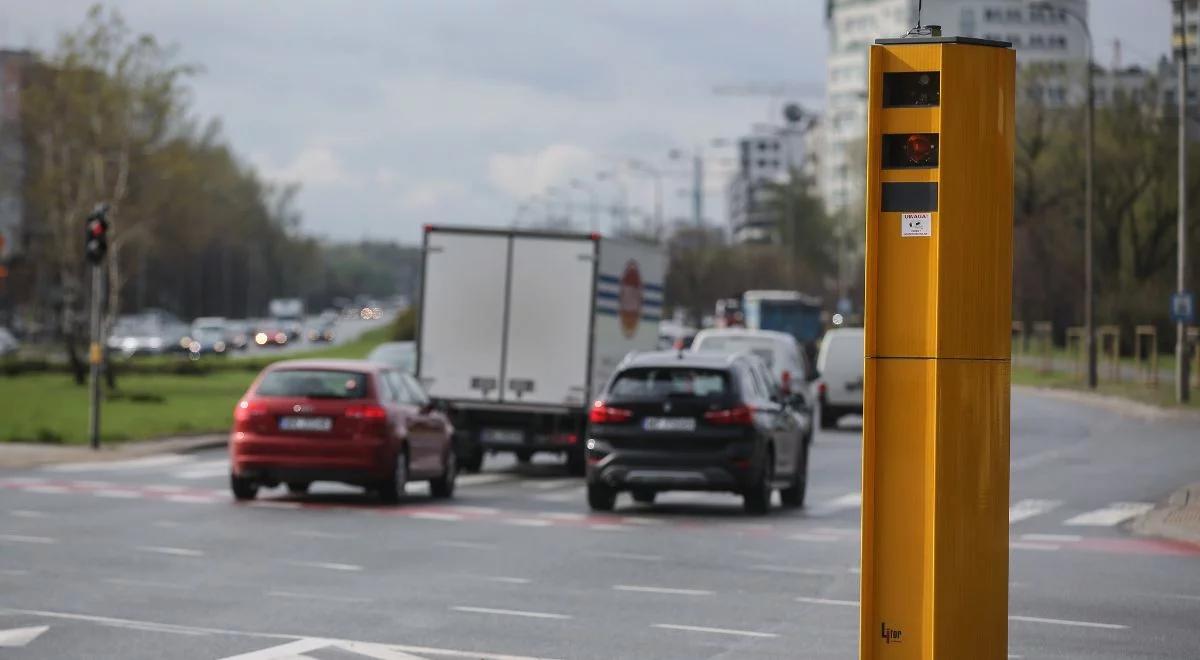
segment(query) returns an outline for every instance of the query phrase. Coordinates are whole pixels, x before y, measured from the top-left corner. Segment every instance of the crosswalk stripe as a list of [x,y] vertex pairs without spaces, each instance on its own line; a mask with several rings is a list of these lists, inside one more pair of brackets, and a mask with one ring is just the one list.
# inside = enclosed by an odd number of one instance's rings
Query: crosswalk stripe
[[1058,500],[1030,499],[1025,499],[1017,502],[1010,507],[1009,512],[1009,524],[1019,522],[1040,515],[1044,514],[1060,506],[1062,502]]
[[1077,515],[1065,521],[1064,524],[1070,526],[1112,526],[1145,513],[1154,508],[1154,504],[1139,502],[1114,502],[1103,508]]
[[52,472],[68,473],[100,471],[118,471],[160,467],[195,461],[195,456],[177,454],[166,454],[119,461],[66,463],[45,467],[44,470]]

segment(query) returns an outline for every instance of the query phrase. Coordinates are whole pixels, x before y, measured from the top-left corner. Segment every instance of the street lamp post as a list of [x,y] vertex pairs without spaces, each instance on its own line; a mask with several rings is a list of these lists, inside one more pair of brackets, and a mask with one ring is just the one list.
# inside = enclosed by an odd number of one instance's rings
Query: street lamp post
[[1084,256],[1084,305],[1085,349],[1087,357],[1087,385],[1089,389],[1096,389],[1098,382],[1097,357],[1094,310],[1095,296],[1093,265],[1094,153],[1094,45],[1087,20],[1078,14],[1048,2],[1034,2],[1029,8],[1058,12],[1075,20],[1081,27],[1087,40],[1086,84],[1085,137],[1085,187]]

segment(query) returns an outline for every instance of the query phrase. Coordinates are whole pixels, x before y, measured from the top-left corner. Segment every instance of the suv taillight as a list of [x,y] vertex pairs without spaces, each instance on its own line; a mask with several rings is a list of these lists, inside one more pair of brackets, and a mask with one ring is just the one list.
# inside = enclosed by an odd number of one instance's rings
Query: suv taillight
[[374,404],[366,404],[364,405],[355,405],[349,406],[345,409],[344,413],[346,417],[354,419],[371,420],[382,420],[387,418],[387,410],[381,406]]
[[596,401],[593,405],[589,412],[589,421],[593,424],[598,424],[619,423],[629,421],[633,415],[632,411],[625,409],[609,407],[604,401]]
[[711,424],[718,425],[732,425],[749,426],[753,425],[753,409],[745,405],[741,405],[727,409],[705,412],[704,417],[705,421]]

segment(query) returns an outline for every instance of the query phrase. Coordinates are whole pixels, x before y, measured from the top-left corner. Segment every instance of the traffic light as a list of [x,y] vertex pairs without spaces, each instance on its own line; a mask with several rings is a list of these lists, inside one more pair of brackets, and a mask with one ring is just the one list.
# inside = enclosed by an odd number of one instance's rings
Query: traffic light
[[956,37],[880,39],[870,49],[867,146],[864,408],[860,657],[864,660],[959,658],[995,660],[1006,658],[1007,620],[1009,411],[1015,54],[1008,43]]
[[85,225],[85,256],[90,263],[97,265],[102,262],[108,248],[108,234],[109,224],[106,218],[106,209],[99,209],[88,216]]

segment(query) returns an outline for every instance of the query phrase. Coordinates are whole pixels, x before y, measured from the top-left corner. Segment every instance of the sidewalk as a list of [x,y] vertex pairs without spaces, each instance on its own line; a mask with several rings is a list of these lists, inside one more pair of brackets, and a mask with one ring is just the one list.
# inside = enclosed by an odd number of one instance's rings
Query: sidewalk
[[1194,543],[1200,543],[1200,481],[1175,491],[1166,502],[1143,516],[1134,523],[1133,530],[1140,534],[1157,536]]
[[178,453],[207,448],[226,446],[229,434],[221,433],[128,442],[104,446],[96,452],[85,446],[66,446],[31,443],[0,443],[0,468],[25,468],[48,464],[74,462],[98,462],[123,460],[165,453]]

